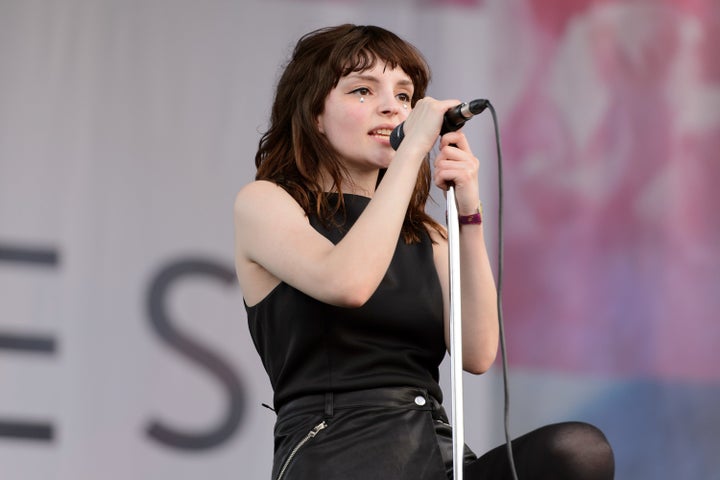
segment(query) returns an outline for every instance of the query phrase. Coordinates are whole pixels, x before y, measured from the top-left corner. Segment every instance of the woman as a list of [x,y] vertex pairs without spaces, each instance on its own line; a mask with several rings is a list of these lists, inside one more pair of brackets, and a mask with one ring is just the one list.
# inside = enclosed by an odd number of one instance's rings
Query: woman
[[[235,205],[237,271],[246,304],[251,334],[273,386],[277,421],[272,479],[442,479],[452,475],[451,436],[438,383],[438,367],[448,347],[448,263],[446,230],[424,212],[431,179],[427,157],[439,134],[444,113],[459,100],[437,100],[424,96],[429,80],[429,67],[416,49],[393,34],[378,27],[343,25],[312,32],[300,39],[277,86],[269,129],[261,138],[256,158],[257,180],[240,190]],[[495,360],[498,341],[496,293],[483,235],[477,177],[478,163],[461,131],[443,135],[434,163],[434,183],[443,189],[453,182],[461,221],[460,241],[463,325],[463,366],[466,371],[483,374]],[[571,423],[547,426],[514,441],[520,478],[612,479],[612,453],[602,433],[587,424]],[[508,478],[508,465],[502,445],[479,459],[466,449],[466,478]],[[396,153],[389,144],[390,131],[403,120],[405,137]]]

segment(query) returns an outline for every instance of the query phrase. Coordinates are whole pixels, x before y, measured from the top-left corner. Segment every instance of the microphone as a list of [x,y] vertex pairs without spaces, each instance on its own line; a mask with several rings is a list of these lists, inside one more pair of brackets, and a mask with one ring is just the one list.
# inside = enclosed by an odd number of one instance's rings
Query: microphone
[[[488,100],[484,99],[477,99],[470,102],[460,104],[448,110],[444,115],[443,124],[440,131],[441,136],[446,133],[459,130],[464,125],[466,121],[470,119],[475,115],[479,114],[485,110],[490,104]],[[397,126],[392,130],[389,140],[393,149],[397,150],[401,143],[404,137],[403,127],[404,121]]]

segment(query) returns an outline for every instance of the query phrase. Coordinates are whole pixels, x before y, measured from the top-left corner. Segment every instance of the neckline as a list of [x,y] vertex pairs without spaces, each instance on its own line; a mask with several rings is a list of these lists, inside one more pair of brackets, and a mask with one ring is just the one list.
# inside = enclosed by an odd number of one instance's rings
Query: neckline
[[[351,193],[347,193],[343,192],[343,197],[351,197],[355,198],[362,199],[369,201],[373,198],[363,195]],[[323,192],[327,195],[332,196],[338,196],[338,192]]]

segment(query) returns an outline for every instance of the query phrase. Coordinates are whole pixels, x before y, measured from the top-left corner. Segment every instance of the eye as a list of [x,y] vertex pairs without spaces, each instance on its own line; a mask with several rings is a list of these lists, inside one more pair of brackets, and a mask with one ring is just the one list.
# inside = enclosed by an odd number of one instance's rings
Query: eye
[[408,103],[411,101],[411,97],[406,93],[401,93],[397,95],[397,97],[400,101],[404,103]]
[[361,96],[369,95],[370,94],[370,90],[366,87],[361,87],[351,91],[350,93],[357,94]]

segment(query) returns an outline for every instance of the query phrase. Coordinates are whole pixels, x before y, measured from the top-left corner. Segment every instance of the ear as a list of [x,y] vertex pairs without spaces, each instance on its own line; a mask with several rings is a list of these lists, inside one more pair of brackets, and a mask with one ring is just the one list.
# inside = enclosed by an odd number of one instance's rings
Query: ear
[[323,114],[322,113],[317,116],[316,121],[316,125],[318,129],[319,132],[324,135],[325,133],[324,127]]

